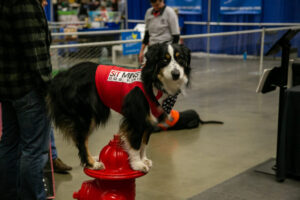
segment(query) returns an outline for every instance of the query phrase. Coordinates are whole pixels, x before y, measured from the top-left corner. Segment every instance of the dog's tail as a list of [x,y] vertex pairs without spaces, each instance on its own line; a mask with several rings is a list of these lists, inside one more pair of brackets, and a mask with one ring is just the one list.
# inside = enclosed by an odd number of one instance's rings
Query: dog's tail
[[185,110],[187,111],[180,112],[179,124],[180,123],[185,125],[189,125],[189,127],[197,127],[199,123],[200,124],[224,124],[224,122],[215,120],[202,120],[198,114],[195,110]]
[[224,124],[224,122],[215,120],[209,120],[205,121],[199,118],[199,123],[202,124]]

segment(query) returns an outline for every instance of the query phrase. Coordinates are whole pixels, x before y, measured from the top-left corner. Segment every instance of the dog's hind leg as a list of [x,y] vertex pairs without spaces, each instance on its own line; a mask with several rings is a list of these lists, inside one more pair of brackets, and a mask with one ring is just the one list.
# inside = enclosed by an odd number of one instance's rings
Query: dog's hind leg
[[97,170],[103,169],[105,168],[103,163],[99,161],[95,160],[95,159],[92,155],[88,147],[88,139],[86,139],[85,144],[84,144],[87,151],[87,157],[88,167],[92,169]]
[[78,131],[79,128],[77,129],[76,136],[74,139],[76,144],[79,151],[79,156],[81,160],[81,163],[86,167],[97,170],[102,169],[104,169],[104,167],[103,163],[100,162],[95,160],[92,155],[89,149],[88,145],[88,141],[89,137],[96,127],[96,124],[94,120],[91,120],[89,127],[83,129],[79,129],[82,131]]
[[88,139],[89,137],[95,129],[96,127],[95,119],[94,121],[93,119],[90,125],[89,132],[85,140],[84,145],[86,149],[87,157],[88,167],[92,169],[97,170],[103,169],[105,168],[103,163],[98,160],[95,160],[90,151],[88,147]]

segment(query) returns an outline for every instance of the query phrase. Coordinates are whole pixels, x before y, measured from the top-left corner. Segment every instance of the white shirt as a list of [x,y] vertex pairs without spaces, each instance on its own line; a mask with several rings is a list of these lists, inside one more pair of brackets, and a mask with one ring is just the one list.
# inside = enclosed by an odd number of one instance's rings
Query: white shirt
[[174,10],[170,7],[166,6],[162,14],[159,15],[155,17],[152,13],[153,9],[154,8],[149,8],[146,13],[145,16],[145,22],[146,26],[145,28],[149,33],[149,45],[152,45],[156,43],[162,43],[164,42],[171,43],[173,39],[172,35],[179,35],[180,33],[178,18]]

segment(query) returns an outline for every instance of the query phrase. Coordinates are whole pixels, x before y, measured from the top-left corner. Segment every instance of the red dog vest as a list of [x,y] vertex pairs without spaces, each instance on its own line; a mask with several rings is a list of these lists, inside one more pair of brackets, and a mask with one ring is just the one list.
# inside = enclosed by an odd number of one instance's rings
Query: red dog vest
[[[109,107],[117,112],[121,113],[122,103],[126,95],[135,87],[139,87],[143,92],[150,106],[152,114],[156,117],[158,117],[163,113],[152,100],[150,100],[148,96],[144,90],[142,81],[141,80],[141,69],[128,69],[115,66],[105,65],[99,65],[96,71],[95,79],[97,91],[99,96],[105,105]],[[159,99],[162,95],[162,92],[159,92],[155,99]]]

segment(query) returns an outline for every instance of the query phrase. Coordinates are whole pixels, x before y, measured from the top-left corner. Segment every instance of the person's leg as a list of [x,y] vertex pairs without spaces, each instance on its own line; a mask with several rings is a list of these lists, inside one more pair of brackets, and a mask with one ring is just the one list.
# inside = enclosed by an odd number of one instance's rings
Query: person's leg
[[2,131],[2,107],[0,102],[0,139],[1,141]]
[[54,132],[53,128],[52,126],[50,131],[51,143],[51,148],[52,156],[52,160],[54,160],[58,157],[55,143]]
[[44,99],[38,95],[34,90],[24,97],[14,102],[14,106],[17,111],[17,115],[19,123],[21,139],[20,143],[21,149],[19,184],[20,188],[19,192],[21,199],[32,200],[34,199],[39,200],[45,200],[46,194],[44,189],[43,178],[43,169],[45,165],[48,158],[49,141],[50,131],[50,121],[46,113],[46,109]]
[[51,146],[52,156],[54,172],[59,173],[68,173],[66,172],[70,170],[73,168],[65,164],[59,157],[58,159],[58,155],[55,143],[55,139],[53,127],[51,127],[50,135],[51,137]]
[[2,107],[3,133],[0,142],[0,199],[13,200],[17,199],[17,168],[18,154],[19,134],[19,130],[16,113],[12,106],[11,102],[2,102]]

